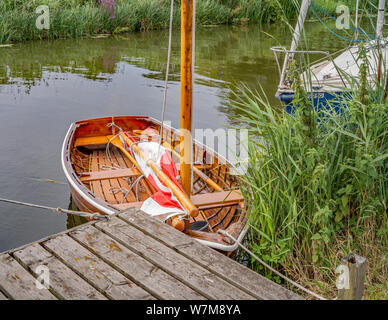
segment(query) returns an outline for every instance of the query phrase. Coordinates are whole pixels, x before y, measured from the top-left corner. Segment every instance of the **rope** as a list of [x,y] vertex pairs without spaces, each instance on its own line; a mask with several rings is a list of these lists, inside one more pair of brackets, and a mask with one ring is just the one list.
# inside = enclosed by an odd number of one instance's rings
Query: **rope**
[[169,27],[169,34],[168,53],[166,71],[164,94],[163,102],[161,119],[160,136],[160,146],[162,142],[163,138],[163,133],[165,116],[167,100],[168,83],[169,75],[170,62],[171,56],[172,36],[173,19],[174,7],[174,0],[171,0],[170,22]]
[[127,191],[124,195],[123,200],[122,198],[121,204],[125,202],[124,201],[128,196],[131,191],[136,184],[136,194],[135,192],[136,197],[136,201],[139,201],[138,192],[138,185],[142,178],[146,177],[143,174],[136,178],[136,179],[129,187],[129,189]]
[[[354,39],[356,40],[352,39],[346,38],[340,35],[334,31],[326,24],[323,21],[319,16],[314,9],[313,7],[312,10],[312,11],[321,24],[329,31],[337,37],[345,41],[357,43],[363,42],[365,40],[360,40]],[[340,23],[344,24],[343,22]]]
[[287,281],[296,287],[320,300],[328,300],[313,292],[308,289],[303,287],[297,283],[290,279],[285,276],[267,264],[251,251],[243,245],[236,239],[224,230],[218,230],[217,232],[228,237],[234,241],[236,243],[244,250],[253,257],[270,270],[276,274],[283,279]]
[[[321,23],[331,32],[338,37],[346,41],[353,42],[361,42],[365,40],[356,40],[345,38],[341,36],[334,31],[325,24],[320,18],[314,9],[313,7],[312,10],[314,14]],[[356,28],[353,27],[344,23],[345,22],[341,22],[341,24],[342,24],[356,32],[359,33],[363,34],[367,36],[373,40],[374,39],[376,39],[376,37],[372,35],[366,33],[361,30],[358,27]],[[312,2],[311,5],[323,13],[327,16],[336,21],[338,20],[338,19],[328,13]]]
[[100,215],[99,213],[89,213],[80,211],[76,211],[59,208],[50,207],[46,206],[33,204],[24,202],[0,198],[0,201],[3,202],[30,207],[48,210],[60,213],[64,213],[79,216],[88,218],[93,219],[97,219],[109,221],[109,216]]
[[121,169],[121,166],[113,161],[110,152],[110,143],[117,137],[118,137],[121,132],[123,132],[123,130],[118,126],[112,122],[107,125],[107,126],[111,128],[117,128],[119,131],[119,133],[118,133],[111,138],[108,142],[106,146],[106,152],[108,159],[112,165],[114,169]]

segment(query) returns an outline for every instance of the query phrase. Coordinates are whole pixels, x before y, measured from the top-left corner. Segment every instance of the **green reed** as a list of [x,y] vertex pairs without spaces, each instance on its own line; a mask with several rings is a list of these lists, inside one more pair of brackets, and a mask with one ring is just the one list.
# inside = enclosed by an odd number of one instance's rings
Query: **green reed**
[[[246,88],[235,93],[234,105],[240,113],[239,121],[250,128],[249,163],[247,174],[241,178],[241,186],[249,209],[251,230],[248,239],[252,251],[269,263],[313,289],[335,297],[335,269],[342,257],[352,251],[368,258],[369,268],[367,282],[371,293],[378,285],[387,290],[388,263],[386,249],[388,242],[388,101],[384,97],[385,75],[374,88],[365,81],[368,62],[361,46],[360,62],[361,66],[361,79],[352,81],[352,99],[339,97],[343,113],[337,115],[331,107],[326,111],[316,112],[299,83],[295,87],[298,108],[292,116],[269,104],[264,92],[253,92]],[[252,267],[259,271],[263,266],[252,260]],[[321,116],[321,122],[316,121]]]

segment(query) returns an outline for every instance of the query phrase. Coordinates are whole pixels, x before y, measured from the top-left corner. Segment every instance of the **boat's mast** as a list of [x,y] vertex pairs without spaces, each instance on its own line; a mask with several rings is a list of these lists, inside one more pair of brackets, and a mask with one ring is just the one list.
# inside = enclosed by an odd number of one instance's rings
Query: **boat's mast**
[[302,32],[304,24],[305,21],[307,16],[308,10],[311,4],[311,0],[303,0],[299,14],[297,24],[294,31],[293,38],[290,50],[291,53],[286,54],[285,58],[281,77],[279,85],[279,87],[283,87],[283,85],[288,67],[290,62],[293,60],[294,55],[292,52],[296,50],[297,49]]
[[191,183],[192,175],[191,171],[192,153],[192,84],[193,67],[192,65],[193,59],[193,16],[194,0],[182,0],[181,5],[181,125],[181,163],[180,168],[181,184],[189,197],[191,194]]
[[290,51],[294,51],[297,49],[302,31],[303,29],[305,20],[307,16],[308,10],[311,4],[311,0],[303,0],[296,27],[295,28],[292,42]]
[[379,0],[378,15],[377,19],[376,34],[376,38],[381,41],[383,34],[382,34],[384,22],[385,6],[385,0]]
[[358,28],[358,23],[359,7],[359,0],[356,0],[356,8],[355,23],[355,27],[357,31],[356,32],[356,36],[357,36],[359,31]]

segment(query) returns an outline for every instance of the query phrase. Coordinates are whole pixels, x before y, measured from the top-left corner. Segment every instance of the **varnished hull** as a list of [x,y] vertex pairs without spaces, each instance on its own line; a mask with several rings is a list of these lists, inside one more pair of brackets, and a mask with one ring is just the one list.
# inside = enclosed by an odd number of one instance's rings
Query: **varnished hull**
[[[103,142],[103,137],[114,134],[113,128],[107,126],[113,122],[119,127],[128,132],[133,133],[150,127],[156,130],[160,129],[158,121],[148,117],[110,117],[76,122],[72,124],[65,139],[62,150],[62,166],[69,184],[73,200],[79,209],[86,212],[99,212],[103,214],[113,214],[130,207],[140,207],[142,202],[154,192],[145,179],[139,180],[136,192],[130,186],[137,176],[133,173],[132,163],[116,148],[110,146]],[[217,192],[198,175],[194,175],[192,200],[198,204],[200,212],[197,218],[192,218],[191,222],[200,221],[207,221],[209,225],[208,232],[189,231],[188,235],[213,248],[225,251],[232,251],[237,248],[230,240],[216,232],[221,229],[226,230],[241,241],[246,231],[246,215],[243,200],[236,191],[228,191],[237,188],[236,177],[230,174],[231,165],[212,150],[196,142],[194,148],[194,161],[196,168],[200,168],[201,172],[222,188],[223,192]],[[173,128],[166,128],[163,139],[179,152],[179,134]],[[224,192],[230,198],[213,203],[216,199],[221,197]]]

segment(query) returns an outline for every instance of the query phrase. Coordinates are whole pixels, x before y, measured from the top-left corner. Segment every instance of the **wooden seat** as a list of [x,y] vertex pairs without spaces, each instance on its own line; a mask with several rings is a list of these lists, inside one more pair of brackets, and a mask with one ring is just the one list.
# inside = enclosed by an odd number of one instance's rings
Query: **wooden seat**
[[[207,208],[214,208],[228,206],[232,205],[237,204],[244,201],[244,199],[240,191],[222,191],[220,192],[209,193],[196,195],[191,197],[191,201],[197,208],[201,210]],[[133,203],[114,204],[118,209],[123,210],[133,207],[140,208],[144,202],[131,202]]]
[[109,137],[111,136],[97,136],[93,137],[85,137],[77,138],[74,144],[74,147],[93,147],[105,145],[109,142]]
[[114,206],[120,210],[125,210],[131,208],[141,208],[141,207],[143,203],[144,202],[140,201],[138,202],[124,203],[118,204],[114,204]]
[[214,207],[214,208],[218,207],[227,206],[239,203],[245,201],[240,191],[219,191],[221,192],[208,193],[195,195],[191,197],[191,200],[195,206],[201,209]]
[[142,173],[136,168],[126,168],[128,169],[107,170],[103,171],[91,172],[86,172],[81,174],[80,180],[83,182],[89,182],[93,181],[102,180],[115,179],[129,177],[138,176]]

